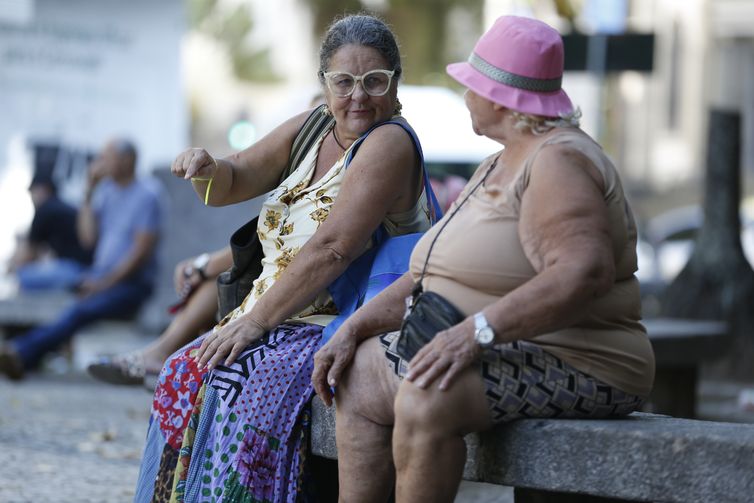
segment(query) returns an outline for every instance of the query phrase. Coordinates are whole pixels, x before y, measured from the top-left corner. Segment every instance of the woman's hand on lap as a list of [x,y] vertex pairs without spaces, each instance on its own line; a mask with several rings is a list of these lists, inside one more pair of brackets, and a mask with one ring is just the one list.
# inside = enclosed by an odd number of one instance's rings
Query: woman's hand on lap
[[231,365],[242,351],[252,343],[260,339],[266,331],[262,326],[251,318],[243,316],[225,325],[217,328],[205,338],[200,347],[195,358],[200,369],[206,365],[210,371],[221,363],[227,366]]
[[481,348],[474,339],[474,322],[472,318],[467,318],[462,322],[439,333],[426,345],[418,351],[409,364],[406,379],[414,383],[420,388],[425,389],[440,377],[439,390],[447,390],[455,377],[472,364],[481,355]]

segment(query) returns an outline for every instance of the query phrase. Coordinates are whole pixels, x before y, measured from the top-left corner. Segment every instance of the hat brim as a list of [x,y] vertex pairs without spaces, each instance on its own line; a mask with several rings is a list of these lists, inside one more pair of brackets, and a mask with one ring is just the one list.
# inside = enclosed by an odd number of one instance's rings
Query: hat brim
[[447,65],[446,70],[451,77],[477,94],[489,100],[516,111],[524,113],[549,117],[557,117],[564,114],[570,114],[573,110],[573,106],[569,97],[562,89],[554,92],[539,92],[529,91],[512,87],[493,80],[481,73],[466,61]]

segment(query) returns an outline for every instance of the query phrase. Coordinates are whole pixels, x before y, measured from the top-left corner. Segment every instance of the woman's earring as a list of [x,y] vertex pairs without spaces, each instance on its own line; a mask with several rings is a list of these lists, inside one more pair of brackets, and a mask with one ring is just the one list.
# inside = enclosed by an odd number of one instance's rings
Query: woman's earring
[[396,103],[393,115],[400,115],[402,110],[402,105],[398,98],[396,98]]

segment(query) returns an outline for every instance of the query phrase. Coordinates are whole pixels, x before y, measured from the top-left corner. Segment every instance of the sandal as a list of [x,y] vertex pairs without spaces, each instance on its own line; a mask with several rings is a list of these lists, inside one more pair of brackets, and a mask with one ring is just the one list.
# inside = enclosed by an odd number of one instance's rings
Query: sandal
[[87,370],[89,374],[95,378],[108,383],[123,385],[143,385],[146,373],[142,354],[139,352],[132,352],[124,355],[106,356],[100,357],[99,360],[88,365]]
[[20,358],[15,350],[9,345],[3,343],[0,347],[0,374],[5,374],[10,380],[17,381],[23,379],[25,372],[24,366]]

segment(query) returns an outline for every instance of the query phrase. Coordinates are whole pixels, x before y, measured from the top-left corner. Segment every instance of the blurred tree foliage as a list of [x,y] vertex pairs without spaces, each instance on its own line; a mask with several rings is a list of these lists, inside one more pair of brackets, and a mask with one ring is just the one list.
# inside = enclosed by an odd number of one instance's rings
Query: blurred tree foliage
[[274,73],[270,61],[268,49],[253,49],[249,43],[248,37],[253,28],[253,23],[250,8],[247,4],[240,4],[228,9],[227,5],[219,8],[220,0],[187,0],[187,5],[190,27],[195,30],[214,39],[227,48],[233,71],[238,79],[248,81],[275,81],[280,78]]
[[304,0],[304,3],[308,5],[312,12],[314,20],[314,34],[319,39],[325,32],[327,28],[334,19],[343,15],[357,13],[366,10],[364,6],[360,0]]
[[[468,34],[471,40],[475,40],[481,32],[483,0],[385,0],[383,9],[376,13],[384,18],[392,27],[399,41],[404,64],[404,73],[403,80],[408,83],[417,84],[437,83],[438,80],[445,82],[447,78],[444,71],[445,64],[455,57],[455,53],[449,45],[451,41],[448,30],[451,26],[451,17],[462,10],[471,16],[477,29],[476,33]],[[319,39],[335,17],[367,10],[376,2],[363,2],[359,0],[304,0],[313,11],[315,22],[315,34]]]

